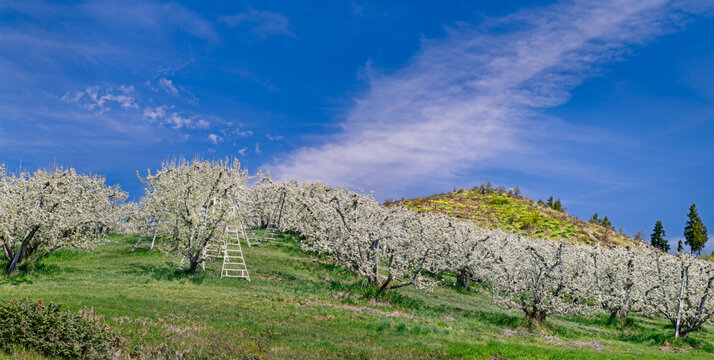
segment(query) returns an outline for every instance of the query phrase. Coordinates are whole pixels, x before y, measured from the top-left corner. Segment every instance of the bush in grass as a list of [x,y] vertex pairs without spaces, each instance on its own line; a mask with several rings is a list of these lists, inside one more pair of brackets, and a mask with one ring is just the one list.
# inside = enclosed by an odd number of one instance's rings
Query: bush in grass
[[14,347],[33,348],[45,355],[64,358],[79,358],[104,359],[113,357],[120,343],[120,337],[101,321],[97,319],[92,311],[84,310],[74,313],[57,304],[51,303],[46,304],[40,301],[28,299],[0,300],[0,350],[9,350]]

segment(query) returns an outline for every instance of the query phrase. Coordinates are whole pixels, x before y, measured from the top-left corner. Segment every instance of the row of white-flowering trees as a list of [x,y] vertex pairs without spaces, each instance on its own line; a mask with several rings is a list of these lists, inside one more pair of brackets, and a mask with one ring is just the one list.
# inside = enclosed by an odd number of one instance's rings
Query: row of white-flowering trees
[[402,207],[383,207],[371,196],[317,183],[300,183],[296,181],[281,183],[266,181],[253,187],[251,199],[256,207],[267,206],[266,215],[282,192],[287,194],[279,226],[281,230],[294,232],[301,236],[303,249],[325,254],[346,265],[370,284],[377,286],[380,292],[409,285],[428,290],[435,285],[443,272],[454,272],[460,285],[467,286],[472,278],[486,284],[493,301],[504,307],[522,310],[529,322],[540,323],[552,314],[584,314],[603,308],[614,317],[626,317],[630,311],[668,318],[672,323],[676,337],[684,336],[700,327],[714,316],[714,300],[711,293],[714,286],[714,264],[683,254],[673,255],[660,252],[646,245],[633,245],[635,248],[593,246],[538,239],[529,239],[495,230],[482,229],[467,221],[461,221],[439,214],[417,213]]
[[103,177],[79,174],[73,169],[56,168],[48,170],[38,170],[33,173],[22,171],[15,174],[8,174],[4,165],[0,164],[0,245],[8,273],[13,273],[23,262],[31,265],[55,250],[66,247],[80,248],[86,251],[92,250],[103,241],[108,233],[117,229],[127,214],[126,209],[123,204],[128,195],[117,187],[107,186]]

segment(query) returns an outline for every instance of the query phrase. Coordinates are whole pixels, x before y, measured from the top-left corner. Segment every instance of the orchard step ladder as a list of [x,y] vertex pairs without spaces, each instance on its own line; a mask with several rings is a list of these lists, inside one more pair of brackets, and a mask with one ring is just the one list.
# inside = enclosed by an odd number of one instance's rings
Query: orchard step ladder
[[283,207],[285,199],[285,191],[282,191],[279,196],[274,208],[270,215],[268,223],[265,230],[260,238],[260,242],[276,240],[278,236],[279,230],[278,226],[281,218]]
[[224,244],[213,241],[213,242],[209,243],[205,249],[203,253],[203,258],[206,259],[210,259],[219,258],[223,257],[223,245]]
[[259,240],[255,231],[244,223],[243,224],[243,231],[244,231],[243,235],[249,247],[253,245],[260,245]]
[[144,249],[153,250],[155,243],[156,238],[158,234],[156,223],[152,221],[145,229],[132,249],[132,253],[138,249],[142,248]]
[[221,277],[229,277],[244,278],[250,281],[249,273],[247,269],[240,242],[241,242],[241,237],[245,237],[245,232],[242,224],[239,226],[226,226],[226,241],[223,248],[224,254],[223,266],[221,273]]

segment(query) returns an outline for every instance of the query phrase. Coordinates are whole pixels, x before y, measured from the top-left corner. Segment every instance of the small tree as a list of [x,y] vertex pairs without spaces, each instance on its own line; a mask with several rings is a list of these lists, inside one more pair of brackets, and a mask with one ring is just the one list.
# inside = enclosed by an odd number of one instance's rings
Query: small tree
[[[590,285],[595,287],[593,299],[598,301],[602,306],[610,312],[610,319],[619,318],[626,319],[632,307],[641,305],[642,296],[646,288],[641,275],[643,268],[640,264],[638,254],[629,248],[618,246],[607,248],[595,246],[590,250],[592,256],[594,271],[592,279],[595,283]],[[587,282],[591,277],[585,277],[582,282]]]
[[688,218],[684,233],[685,238],[685,242],[690,248],[690,254],[697,252],[699,255],[705,244],[708,239],[706,226],[703,223],[699,215],[695,204],[692,204],[689,209]]
[[[643,266],[651,272],[645,279],[654,280],[654,285],[645,294],[645,312],[651,315],[659,315],[669,319],[673,327],[675,338],[684,337],[700,328],[703,324],[710,320],[714,314],[714,299],[711,294],[714,283],[714,265],[707,261],[699,260],[685,253],[680,253],[676,256],[660,252],[650,253],[640,255],[650,257]],[[652,263],[656,264],[654,269]]]
[[681,239],[678,241],[677,252],[679,253],[683,252],[684,249],[682,240]]
[[33,264],[45,256],[58,249],[66,247],[73,247],[89,251],[98,246],[109,232],[117,228],[124,217],[121,205],[128,195],[118,188],[105,185],[105,178],[79,174],[72,168],[68,169],[58,168],[47,170],[38,170],[34,173],[22,172],[15,175],[8,175],[0,164],[0,246],[8,263],[7,272],[12,273],[22,263]]
[[665,234],[665,230],[663,228],[662,222],[658,220],[655,224],[653,232],[650,237],[651,239],[651,245],[656,248],[666,252],[670,250],[670,246],[667,240],[664,239]]
[[574,301],[574,299],[587,299],[586,291],[592,288],[582,286],[582,279],[593,272],[586,251],[578,251],[575,245],[544,240],[534,240],[513,236],[498,236],[495,231],[493,238],[489,239],[492,256],[492,262],[485,267],[492,270],[488,274],[492,287],[491,295],[495,303],[507,308],[520,309],[525,313],[527,321],[534,325],[540,325],[546,321],[547,316],[554,314],[575,314],[584,312],[588,309],[583,301]]
[[554,204],[554,200],[552,196],[550,196],[547,200],[545,204],[546,204],[548,207],[553,208]]
[[193,161],[180,160],[164,163],[161,169],[152,175],[150,171],[146,178],[139,177],[146,185],[146,194],[142,201],[143,211],[156,218],[157,230],[166,240],[160,249],[165,252],[186,258],[189,262],[188,272],[193,274],[204,260],[204,251],[211,242],[216,241],[222,236],[225,226],[242,220],[241,208],[246,201],[248,190],[246,183],[251,179],[245,170],[241,170],[239,161]]

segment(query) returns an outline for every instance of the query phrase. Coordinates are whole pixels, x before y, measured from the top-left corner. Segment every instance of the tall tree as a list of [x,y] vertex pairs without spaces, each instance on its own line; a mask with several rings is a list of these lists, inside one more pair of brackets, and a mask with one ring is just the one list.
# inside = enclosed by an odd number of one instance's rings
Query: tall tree
[[684,249],[683,244],[681,238],[678,242],[677,252],[679,252],[677,253],[683,252]]
[[661,221],[656,221],[653,231],[651,235],[651,245],[654,247],[666,252],[669,251],[670,247],[668,241],[664,239],[665,234],[665,230],[663,229],[663,225]]
[[686,241],[685,242],[690,248],[690,254],[695,252],[700,253],[708,239],[706,226],[703,223],[699,215],[695,204],[692,204],[689,209],[688,218],[684,233]]

